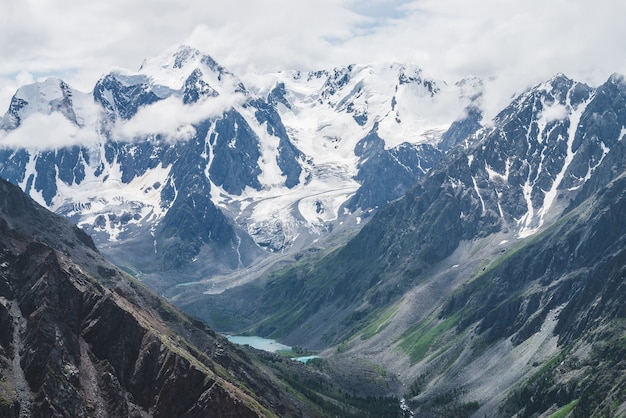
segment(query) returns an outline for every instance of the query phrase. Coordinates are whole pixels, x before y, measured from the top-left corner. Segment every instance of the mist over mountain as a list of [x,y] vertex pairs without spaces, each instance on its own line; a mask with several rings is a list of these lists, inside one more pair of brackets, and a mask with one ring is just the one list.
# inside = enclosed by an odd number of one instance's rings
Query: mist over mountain
[[[268,75],[250,90],[238,77],[195,48],[180,46],[144,62],[138,72],[116,69],[100,78],[91,93],[78,92],[61,80],[51,79],[18,89],[3,119],[0,158],[0,175],[17,184],[42,205],[73,220],[89,232],[103,252],[159,290],[171,288],[184,277],[187,282],[236,271],[279,253],[296,251],[336,229],[357,228],[369,213],[403,194],[419,178],[454,144],[443,140],[444,149],[438,148],[441,134],[454,119],[464,115],[480,97],[481,82],[470,79],[453,86],[427,78],[417,66],[396,64],[356,65],[308,73],[293,72]],[[472,121],[481,120],[472,112]]]

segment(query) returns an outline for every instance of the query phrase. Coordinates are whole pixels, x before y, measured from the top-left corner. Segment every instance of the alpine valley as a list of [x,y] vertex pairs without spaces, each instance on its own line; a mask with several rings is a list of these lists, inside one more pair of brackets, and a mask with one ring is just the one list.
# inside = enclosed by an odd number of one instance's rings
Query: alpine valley
[[[286,416],[297,410],[324,416],[329,392],[311,392],[309,373],[359,397],[404,398],[402,411],[422,417],[469,416],[565,417],[626,416],[626,249],[626,80],[617,73],[595,88],[560,74],[523,92],[491,120],[482,120],[482,81],[471,78],[452,83],[430,78],[417,66],[406,64],[355,65],[313,72],[287,72],[241,79],[198,50],[183,45],[145,62],[138,72],[117,69],[99,79],[91,93],[78,92],[56,78],[19,88],[1,122],[0,174],[47,208],[78,224],[107,258],[187,312],[216,330],[268,337],[316,353],[322,358],[295,371],[286,362],[254,360],[272,385],[285,378],[303,396],[280,405]],[[145,308],[143,287],[110,265],[98,270],[91,261],[79,271],[91,272],[91,284],[119,305],[122,296]],[[7,281],[3,305],[16,330],[37,311],[17,296],[38,293]],[[277,391],[256,392],[256,378],[244,372],[253,411],[275,411]],[[51,258],[44,249],[18,250],[7,244],[7,266],[26,272],[24,257]],[[76,347],[101,360],[91,327],[80,330]],[[17,364],[10,344],[27,332],[8,332],[2,343],[13,371]],[[32,407],[36,390],[29,393],[22,378],[16,379],[17,397]],[[75,240],[61,239],[66,256],[79,266],[86,255],[71,253]],[[119,383],[134,396],[133,381],[123,375]],[[187,318],[156,296],[149,296],[181,317]],[[86,246],[92,241],[68,225]],[[288,368],[276,373],[269,363]],[[350,405],[344,398],[329,403]]]

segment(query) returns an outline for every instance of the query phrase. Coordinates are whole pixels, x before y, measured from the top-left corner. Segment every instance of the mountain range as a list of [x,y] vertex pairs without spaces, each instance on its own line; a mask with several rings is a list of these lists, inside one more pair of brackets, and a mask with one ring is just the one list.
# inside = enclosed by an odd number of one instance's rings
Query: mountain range
[[217,328],[237,329],[321,350],[332,358],[349,359],[360,355],[394,373],[405,385],[408,405],[419,416],[605,416],[621,416],[625,413],[623,348],[624,334],[623,252],[626,230],[621,219],[624,190],[624,149],[626,118],[626,84],[622,75],[612,75],[604,85],[594,88],[559,75],[522,93],[487,125],[475,131],[443,156],[407,194],[384,207],[347,243],[323,248],[282,269],[270,272],[256,282],[215,295],[194,295],[191,290],[179,300],[187,310]]
[[[178,47],[144,63],[138,72],[117,69],[102,77],[90,94],[79,93],[56,78],[17,91],[2,122],[0,173],[39,202],[83,227],[106,256],[185,310],[217,330],[270,337],[321,353],[320,368],[353,389],[366,380],[385,382],[379,393],[406,398],[404,405],[417,416],[626,416],[624,384],[624,241],[626,81],[617,73],[595,88],[560,74],[523,92],[490,121],[481,113],[482,81],[471,78],[452,84],[426,77],[417,66],[396,64],[354,65],[329,70],[270,74],[249,85],[202,53],[189,47]],[[357,372],[375,370],[374,380]]]
[[5,147],[0,153],[0,175],[19,186],[41,204],[83,226],[106,255],[161,291],[173,288],[184,277],[185,282],[202,280],[246,268],[272,256],[297,251],[337,229],[356,228],[373,211],[401,195],[453,145],[455,140],[440,141],[441,134],[454,118],[464,117],[472,121],[463,126],[475,130],[480,116],[474,105],[481,95],[481,81],[470,78],[452,86],[428,78],[414,65],[387,64],[352,66],[307,73],[293,72],[268,75],[249,88],[239,78],[196,49],[182,45],[144,62],[138,72],[116,69],[101,78],[90,93],[78,92],[60,79],[49,79],[18,89],[1,123]]

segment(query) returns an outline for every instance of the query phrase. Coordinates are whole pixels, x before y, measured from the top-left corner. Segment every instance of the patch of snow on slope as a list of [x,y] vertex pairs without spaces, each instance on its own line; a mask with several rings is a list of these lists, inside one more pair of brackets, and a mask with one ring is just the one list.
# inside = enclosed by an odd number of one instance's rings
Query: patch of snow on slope
[[271,135],[267,132],[267,121],[260,126],[254,114],[256,109],[249,107],[237,106],[237,111],[244,117],[255,134],[259,138],[261,155],[258,162],[262,172],[259,176],[259,182],[266,188],[279,187],[285,183],[286,176],[283,175],[277,161],[279,144],[280,140],[278,137]]
[[[36,170],[36,154],[32,153],[29,153],[29,160],[25,167],[25,173],[23,181],[18,185],[22,190],[29,194],[29,190],[27,190],[27,185],[31,179],[32,176],[33,180],[37,173]],[[45,203],[42,197],[41,201],[35,200],[40,204]]]
[[148,171],[143,175],[135,178],[128,184],[123,184],[121,180],[121,172],[119,164],[114,163],[104,169],[103,175],[95,176],[93,167],[87,168],[85,180],[77,185],[68,185],[60,181],[57,182],[58,192],[50,208],[56,212],[62,213],[71,218],[78,217],[78,225],[93,225],[96,229],[108,233],[110,241],[116,241],[122,233],[128,230],[131,225],[139,226],[153,224],[162,218],[167,210],[161,207],[161,189],[166,183],[171,166],[165,167],[159,166]]
[[[574,108],[569,102],[567,108],[569,111],[569,124],[566,141],[567,145],[566,153],[564,161],[560,171],[556,175],[549,190],[543,190],[544,196],[542,207],[535,212],[531,199],[532,189],[535,185],[530,183],[530,175],[522,189],[527,202],[528,210],[525,216],[518,223],[522,225],[517,235],[521,238],[527,237],[534,234],[543,226],[545,218],[550,210],[557,196],[559,188],[569,167],[573,160],[576,153],[572,150],[576,132],[579,125],[580,119],[588,103],[592,100],[593,96],[585,102],[580,104]],[[544,129],[548,123],[547,117],[554,118],[553,112],[562,120],[562,110],[548,112],[547,116],[542,113],[539,124]],[[544,131],[540,131],[538,136],[542,135]]]
[[573,150],[573,145],[577,128],[581,117],[589,100],[586,103],[580,104],[577,108],[572,110],[570,117],[570,122],[568,131],[567,146],[567,151],[562,169],[560,171],[556,176],[551,188],[545,194],[543,205],[536,214],[539,216],[539,227],[543,226],[544,218],[550,209],[553,203],[556,198],[558,189],[570,165],[574,158],[575,154]]

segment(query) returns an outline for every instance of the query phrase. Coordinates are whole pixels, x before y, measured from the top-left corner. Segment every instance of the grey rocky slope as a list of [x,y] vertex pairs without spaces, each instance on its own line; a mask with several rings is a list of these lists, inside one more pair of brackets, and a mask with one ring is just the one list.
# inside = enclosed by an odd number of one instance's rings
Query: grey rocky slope
[[[34,203],[14,186],[2,181],[0,185],[1,209],[2,280],[0,306],[3,334],[1,350],[2,364],[2,416],[100,416],[260,416],[272,413],[234,379],[228,382],[222,364],[240,362],[240,374],[248,367],[237,354],[219,346],[224,342],[213,333],[199,328],[139,285],[130,280],[102,258],[89,238],[83,231]],[[193,333],[208,351],[202,353],[185,339]]]
[[239,318],[227,325],[313,347],[331,347],[327,355],[346,359],[361,356],[382,366],[405,382],[405,392],[413,409],[421,416],[455,415],[496,416],[546,416],[562,408],[580,416],[624,413],[622,349],[624,338],[621,283],[623,241],[626,231],[619,214],[623,212],[626,110],[626,85],[622,76],[614,75],[596,89],[559,75],[521,94],[486,127],[474,133],[452,150],[406,195],[383,209],[349,242],[267,276],[262,286],[244,287],[193,302],[189,308],[211,322],[212,314],[208,304],[248,297],[249,304],[240,302]]

